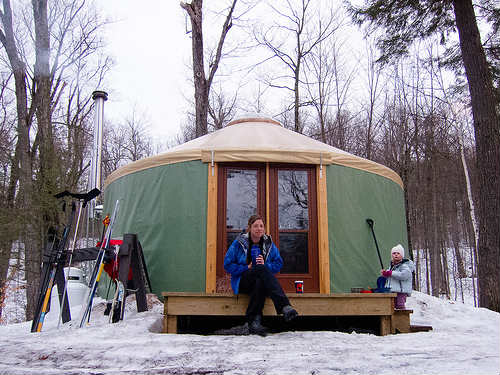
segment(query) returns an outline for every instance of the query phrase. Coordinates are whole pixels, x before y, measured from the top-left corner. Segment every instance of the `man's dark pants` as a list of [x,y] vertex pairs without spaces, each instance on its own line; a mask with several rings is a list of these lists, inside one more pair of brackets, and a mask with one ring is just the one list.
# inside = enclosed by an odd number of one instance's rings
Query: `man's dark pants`
[[244,294],[248,294],[250,298],[249,304],[245,315],[250,323],[256,316],[262,315],[262,311],[267,297],[271,298],[274,304],[277,313],[281,315],[283,307],[290,304],[290,303],[277,279],[265,265],[256,265],[243,273],[240,280],[239,291]]

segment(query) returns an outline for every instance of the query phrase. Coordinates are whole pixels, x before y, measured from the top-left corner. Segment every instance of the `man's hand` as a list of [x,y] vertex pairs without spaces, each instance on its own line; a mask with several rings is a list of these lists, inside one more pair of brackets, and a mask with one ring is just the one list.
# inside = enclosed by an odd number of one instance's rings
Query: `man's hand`
[[262,255],[258,255],[256,258],[256,264],[259,265],[264,265],[265,263]]

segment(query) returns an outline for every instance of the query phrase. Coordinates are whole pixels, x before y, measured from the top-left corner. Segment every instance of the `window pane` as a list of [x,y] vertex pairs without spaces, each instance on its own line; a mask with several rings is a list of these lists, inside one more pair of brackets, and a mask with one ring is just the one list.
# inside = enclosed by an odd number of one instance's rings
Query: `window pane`
[[240,232],[229,232],[228,230],[227,234],[227,238],[226,249],[228,249],[236,238]]
[[227,208],[226,225],[228,229],[236,229],[241,230],[246,228],[249,217],[257,212],[257,170],[252,170],[230,169],[227,172]]
[[[308,239],[309,219],[308,202],[309,198],[308,193],[308,172],[303,170],[278,170],[278,202],[279,246],[284,263],[281,273],[308,273]],[[295,230],[301,230],[297,233]]]
[[278,191],[279,229],[300,229],[304,230],[309,228],[308,207],[308,175],[307,171],[278,170]]
[[283,259],[284,264],[280,272],[282,274],[304,273],[308,273],[308,236],[305,232],[300,233],[280,232],[279,238],[280,246],[280,254]]

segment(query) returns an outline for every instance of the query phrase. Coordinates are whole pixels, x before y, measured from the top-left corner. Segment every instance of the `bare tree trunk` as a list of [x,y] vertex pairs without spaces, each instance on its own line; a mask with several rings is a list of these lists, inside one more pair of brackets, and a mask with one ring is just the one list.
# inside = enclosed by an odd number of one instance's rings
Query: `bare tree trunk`
[[297,36],[297,44],[299,47],[297,54],[297,63],[295,72],[294,83],[294,131],[298,133],[302,133],[302,128],[300,118],[299,119],[300,113],[300,98],[299,91],[300,75],[301,63],[300,40],[300,33]]
[[232,26],[233,13],[236,5],[237,0],[233,0],[232,4],[228,13],[220,36],[214,61],[211,62],[208,80],[206,77],[204,65],[203,26],[203,0],[192,0],[189,4],[181,2],[180,5],[187,13],[190,17],[192,29],[192,46],[193,72],[195,91],[195,132],[196,138],[208,133],[208,117],[209,95],[212,82],[219,65],[222,54],[223,45],[227,34]]
[[207,82],[205,74],[204,63],[203,33],[202,20],[202,12],[203,0],[193,0],[190,4],[182,3],[180,5],[188,14],[191,20],[192,32],[193,73],[195,92],[195,132],[196,138],[208,133],[207,126],[208,102],[208,93]]
[[[32,191],[32,168],[29,139],[32,115],[28,110],[28,99],[26,77],[26,66],[19,55],[13,28],[12,11],[9,0],[3,0],[3,13],[0,14],[3,27],[3,33],[0,29],[0,40],[5,48],[14,77],[15,83],[16,106],[17,118],[17,140],[14,159],[11,165],[11,171],[7,205],[13,208],[16,207],[17,211],[18,220],[20,228],[27,228],[29,221],[28,209],[31,205]],[[12,238],[7,240],[2,250],[5,254],[7,263],[10,256],[12,242],[19,233],[13,232]],[[6,282],[7,276],[8,264],[1,267],[0,282],[0,287]],[[18,191],[16,195],[16,186],[18,186]]]
[[[442,278],[441,287],[442,285],[443,294],[447,294],[446,295],[449,300],[450,296],[450,283],[449,276],[448,257],[446,245],[444,241],[441,242],[442,265],[443,269],[442,270]],[[445,233],[444,231],[441,233]]]
[[366,137],[365,156],[368,160],[372,158],[373,139],[375,136],[375,109],[376,103],[380,93],[379,90],[379,79],[381,74],[380,69],[377,68],[373,54],[373,50],[371,48],[368,52],[368,70],[367,68],[368,76],[368,83],[369,105],[367,111],[367,122]]
[[426,255],[426,294],[431,295],[431,286],[430,273],[431,265],[430,252],[428,248],[425,249]]
[[36,57],[34,71],[34,78],[36,90],[35,94],[36,104],[35,112],[37,121],[37,140],[35,140],[35,148],[38,144],[40,163],[36,184],[37,190],[35,197],[36,205],[32,206],[32,210],[38,208],[40,214],[39,219],[32,227],[34,237],[32,241],[25,240],[25,268],[27,283],[27,301],[26,316],[28,320],[33,318],[39,285],[43,250],[45,246],[45,237],[49,227],[54,227],[58,222],[58,216],[55,210],[57,206],[53,197],[57,188],[55,183],[57,174],[56,161],[54,146],[54,137],[52,127],[51,80],[50,67],[50,40],[48,18],[47,0],[32,0],[35,30],[35,51]]
[[[425,205],[424,204],[425,210],[424,214],[427,218],[427,236],[429,241],[430,261],[430,271],[432,295],[438,297],[440,292],[441,261],[441,257],[438,244],[437,221],[437,213],[435,187],[435,170],[434,161],[432,157],[433,129],[429,129],[426,133],[425,150],[426,157],[425,184],[426,188]],[[433,126],[428,124],[427,124],[428,129]]]
[[414,290],[419,291],[421,290],[420,286],[421,280],[421,251],[417,249],[416,251],[415,264],[416,264],[415,281],[413,286]]
[[499,312],[500,308],[500,167],[500,143],[499,120],[491,75],[482,45],[474,11],[472,0],[453,0],[453,4],[463,60],[468,81],[474,120],[479,187],[479,229],[478,250],[479,260],[478,278],[479,284],[480,306]]
[[460,242],[459,225],[457,219],[458,215],[458,211],[456,205],[457,198],[451,203],[453,207],[453,211],[450,217],[451,221],[450,232],[450,237],[452,241],[454,250],[455,257],[457,265],[457,274],[460,279],[466,277],[466,272],[463,260],[462,253],[460,249]]

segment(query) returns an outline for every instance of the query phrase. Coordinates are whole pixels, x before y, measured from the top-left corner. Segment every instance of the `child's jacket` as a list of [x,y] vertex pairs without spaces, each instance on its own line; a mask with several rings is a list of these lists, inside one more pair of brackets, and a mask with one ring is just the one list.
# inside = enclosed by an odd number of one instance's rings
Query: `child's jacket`
[[407,259],[403,259],[400,263],[393,265],[391,262],[391,267],[392,275],[388,277],[386,282],[385,287],[391,289],[391,292],[402,293],[406,293],[408,296],[411,295],[412,287],[412,273],[415,272],[415,266],[412,260]]

